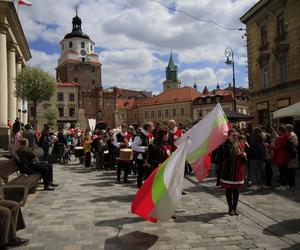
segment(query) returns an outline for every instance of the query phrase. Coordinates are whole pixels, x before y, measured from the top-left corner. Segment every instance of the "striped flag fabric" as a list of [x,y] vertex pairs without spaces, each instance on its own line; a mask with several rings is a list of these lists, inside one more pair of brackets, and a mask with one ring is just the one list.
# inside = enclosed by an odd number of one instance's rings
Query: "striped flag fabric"
[[18,5],[32,6],[32,2],[31,2],[27,0],[18,0]]
[[152,173],[143,184],[137,193],[132,203],[131,208],[131,212],[151,222],[155,223],[159,220],[163,221],[171,218],[180,202],[182,193],[184,176],[184,170],[186,158],[186,153],[188,137],[171,156],[157,168]]
[[219,102],[212,111],[184,134],[175,144],[178,146],[183,143],[188,136],[191,142],[187,146],[187,160],[191,165],[193,169],[195,175],[199,181],[203,181],[204,178],[208,176],[210,168],[211,162],[211,155],[212,151],[216,149],[220,145],[226,141],[227,137],[227,133],[230,127],[229,122]]

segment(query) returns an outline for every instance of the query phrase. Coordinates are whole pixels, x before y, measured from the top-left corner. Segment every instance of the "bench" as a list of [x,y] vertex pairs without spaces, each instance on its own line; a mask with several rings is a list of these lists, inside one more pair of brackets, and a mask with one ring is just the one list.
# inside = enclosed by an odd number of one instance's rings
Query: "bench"
[[[19,174],[19,171],[16,160],[6,160],[0,161],[0,195],[5,199],[9,200],[13,200],[20,203],[21,207],[25,205],[28,194],[35,193],[39,182],[42,177],[39,173],[30,174],[30,175]],[[17,174],[17,177],[13,178],[14,179],[9,180],[9,176],[13,174]]]

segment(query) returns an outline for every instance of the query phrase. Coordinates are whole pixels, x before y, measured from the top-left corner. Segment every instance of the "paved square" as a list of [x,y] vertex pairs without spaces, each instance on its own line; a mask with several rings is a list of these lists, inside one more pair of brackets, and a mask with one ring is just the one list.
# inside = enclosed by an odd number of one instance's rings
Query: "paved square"
[[54,250],[135,249],[141,250],[148,249],[300,249],[299,219],[300,215],[299,205],[300,197],[298,191],[291,192],[289,197],[282,196],[278,193],[269,191],[263,194],[255,193],[241,195],[240,209],[241,215],[232,217],[226,214],[227,208],[223,195],[224,191],[214,187],[214,179],[209,179],[204,183],[198,184],[193,177],[187,177],[184,184],[187,195],[183,196],[182,204],[176,213],[177,219],[155,224],[144,221],[131,213],[130,208],[131,202],[137,190],[134,183],[115,185],[116,173],[113,171],[97,171],[93,168],[87,169],[78,165],[63,166],[55,164],[55,180],[61,185],[53,192],[39,191],[35,194],[30,196],[26,205],[23,209],[27,224],[27,228],[19,233],[19,236],[31,239],[29,245],[18,249],[40,250],[41,249]]

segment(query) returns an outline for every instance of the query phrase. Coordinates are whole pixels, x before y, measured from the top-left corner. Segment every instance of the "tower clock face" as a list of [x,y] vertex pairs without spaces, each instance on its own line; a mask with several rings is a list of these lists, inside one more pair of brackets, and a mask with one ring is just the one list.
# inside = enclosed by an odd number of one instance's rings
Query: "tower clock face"
[[86,56],[86,51],[85,50],[81,50],[80,52],[81,56]]

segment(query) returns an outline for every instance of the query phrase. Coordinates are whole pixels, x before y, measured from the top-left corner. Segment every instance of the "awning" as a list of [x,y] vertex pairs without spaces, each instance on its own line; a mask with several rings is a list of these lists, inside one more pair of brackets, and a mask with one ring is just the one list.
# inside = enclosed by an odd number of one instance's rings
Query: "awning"
[[240,113],[230,110],[224,110],[224,112],[230,122],[231,121],[237,122],[244,121],[248,121],[253,119],[253,117]]
[[275,119],[287,117],[293,117],[300,116],[300,102],[298,102],[294,104],[285,108],[280,109],[274,112],[273,113],[273,119]]

